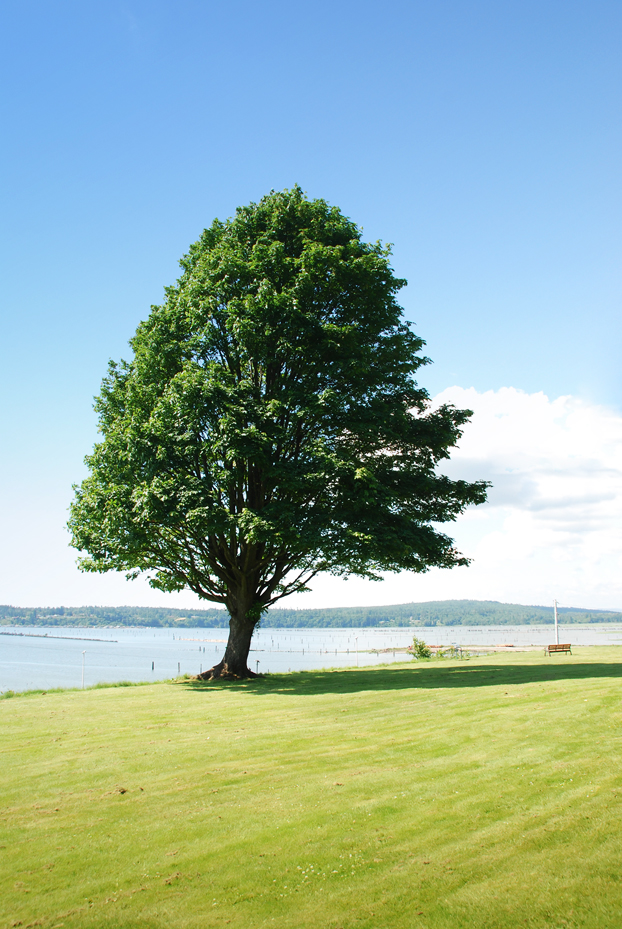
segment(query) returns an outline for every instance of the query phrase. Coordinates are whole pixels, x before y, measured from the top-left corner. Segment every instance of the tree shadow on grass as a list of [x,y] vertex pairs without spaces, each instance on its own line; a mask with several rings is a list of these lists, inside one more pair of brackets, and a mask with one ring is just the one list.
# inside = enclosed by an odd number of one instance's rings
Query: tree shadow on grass
[[481,665],[457,664],[445,665],[422,663],[406,668],[383,667],[328,671],[297,672],[285,674],[272,674],[247,681],[232,682],[224,681],[207,682],[191,680],[182,683],[185,689],[206,693],[214,689],[228,689],[261,695],[281,694],[286,695],[341,694],[376,691],[509,686],[522,684],[605,678],[622,678],[622,662],[574,662],[567,659],[547,661],[542,664],[491,664]]

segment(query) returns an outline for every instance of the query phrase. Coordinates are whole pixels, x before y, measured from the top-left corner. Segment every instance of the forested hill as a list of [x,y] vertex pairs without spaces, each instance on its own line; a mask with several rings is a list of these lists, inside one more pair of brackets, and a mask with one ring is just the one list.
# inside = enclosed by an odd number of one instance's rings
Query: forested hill
[[[262,620],[262,626],[275,628],[397,626],[512,625],[554,623],[553,608],[545,606],[529,606],[492,601],[448,600],[374,607],[356,607],[325,609],[272,609]],[[22,608],[0,605],[0,626],[80,626],[84,627],[123,626],[167,626],[223,628],[228,624],[225,611],[216,608],[187,610],[142,607],[90,607]],[[558,608],[561,623],[597,623],[622,622],[622,612],[566,608]]]

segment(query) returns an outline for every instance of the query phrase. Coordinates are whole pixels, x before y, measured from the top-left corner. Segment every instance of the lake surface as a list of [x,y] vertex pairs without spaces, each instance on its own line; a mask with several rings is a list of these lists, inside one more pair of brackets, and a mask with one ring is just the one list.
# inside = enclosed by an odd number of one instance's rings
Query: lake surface
[[[183,628],[97,628],[27,627],[3,627],[0,631],[0,691],[81,686],[83,658],[85,687],[102,682],[162,680],[186,673],[195,674],[212,666],[222,657],[228,633],[227,629]],[[261,629],[254,635],[248,666],[263,673],[354,666],[366,666],[406,660],[402,649],[411,643],[414,633],[431,645],[483,648],[502,644],[545,646],[555,641],[553,625],[540,626],[406,627],[347,629]],[[560,626],[560,641],[580,645],[622,644],[622,624],[591,624],[585,625]],[[392,651],[375,654],[372,649],[395,649],[395,656]]]

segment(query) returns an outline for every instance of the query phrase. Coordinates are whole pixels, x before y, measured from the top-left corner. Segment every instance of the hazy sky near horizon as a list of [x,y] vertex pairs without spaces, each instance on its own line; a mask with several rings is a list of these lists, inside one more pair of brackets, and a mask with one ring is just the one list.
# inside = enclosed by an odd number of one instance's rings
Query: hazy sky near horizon
[[127,340],[178,273],[177,261],[214,217],[226,218],[240,205],[295,183],[337,205],[363,228],[366,239],[394,242],[394,269],[410,282],[401,299],[433,362],[419,379],[430,392],[474,409],[474,419],[449,467],[452,474],[493,480],[491,501],[447,529],[475,562],[467,569],[387,578],[382,584],[322,579],[292,606],[347,605],[461,597],[533,603],[558,599],[565,605],[622,608],[622,344],[620,323],[622,8],[618,2],[441,0],[437,3],[407,2],[188,2],[40,2],[5,0],[0,17],[2,127],[1,167],[0,440],[0,602],[18,605],[195,604],[191,595],[167,596],[116,575],[80,576],[64,529],[72,484],[85,475],[83,459],[97,437],[92,401],[110,358],[128,357]]

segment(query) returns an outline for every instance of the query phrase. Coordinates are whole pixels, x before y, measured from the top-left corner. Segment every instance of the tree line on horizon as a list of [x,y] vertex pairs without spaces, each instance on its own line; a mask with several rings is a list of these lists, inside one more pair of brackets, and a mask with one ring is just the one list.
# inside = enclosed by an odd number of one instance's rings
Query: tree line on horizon
[[[553,607],[501,603],[495,601],[451,600],[368,607],[343,607],[319,609],[271,609],[262,618],[261,625],[265,628],[351,628],[382,626],[408,626],[419,627],[442,626],[532,625],[553,624]],[[0,626],[120,627],[178,627],[227,628],[228,618],[225,610],[214,608],[184,610],[161,607],[54,607],[32,608],[3,605],[0,609]],[[559,607],[559,620],[565,624],[622,622],[622,612]]]

